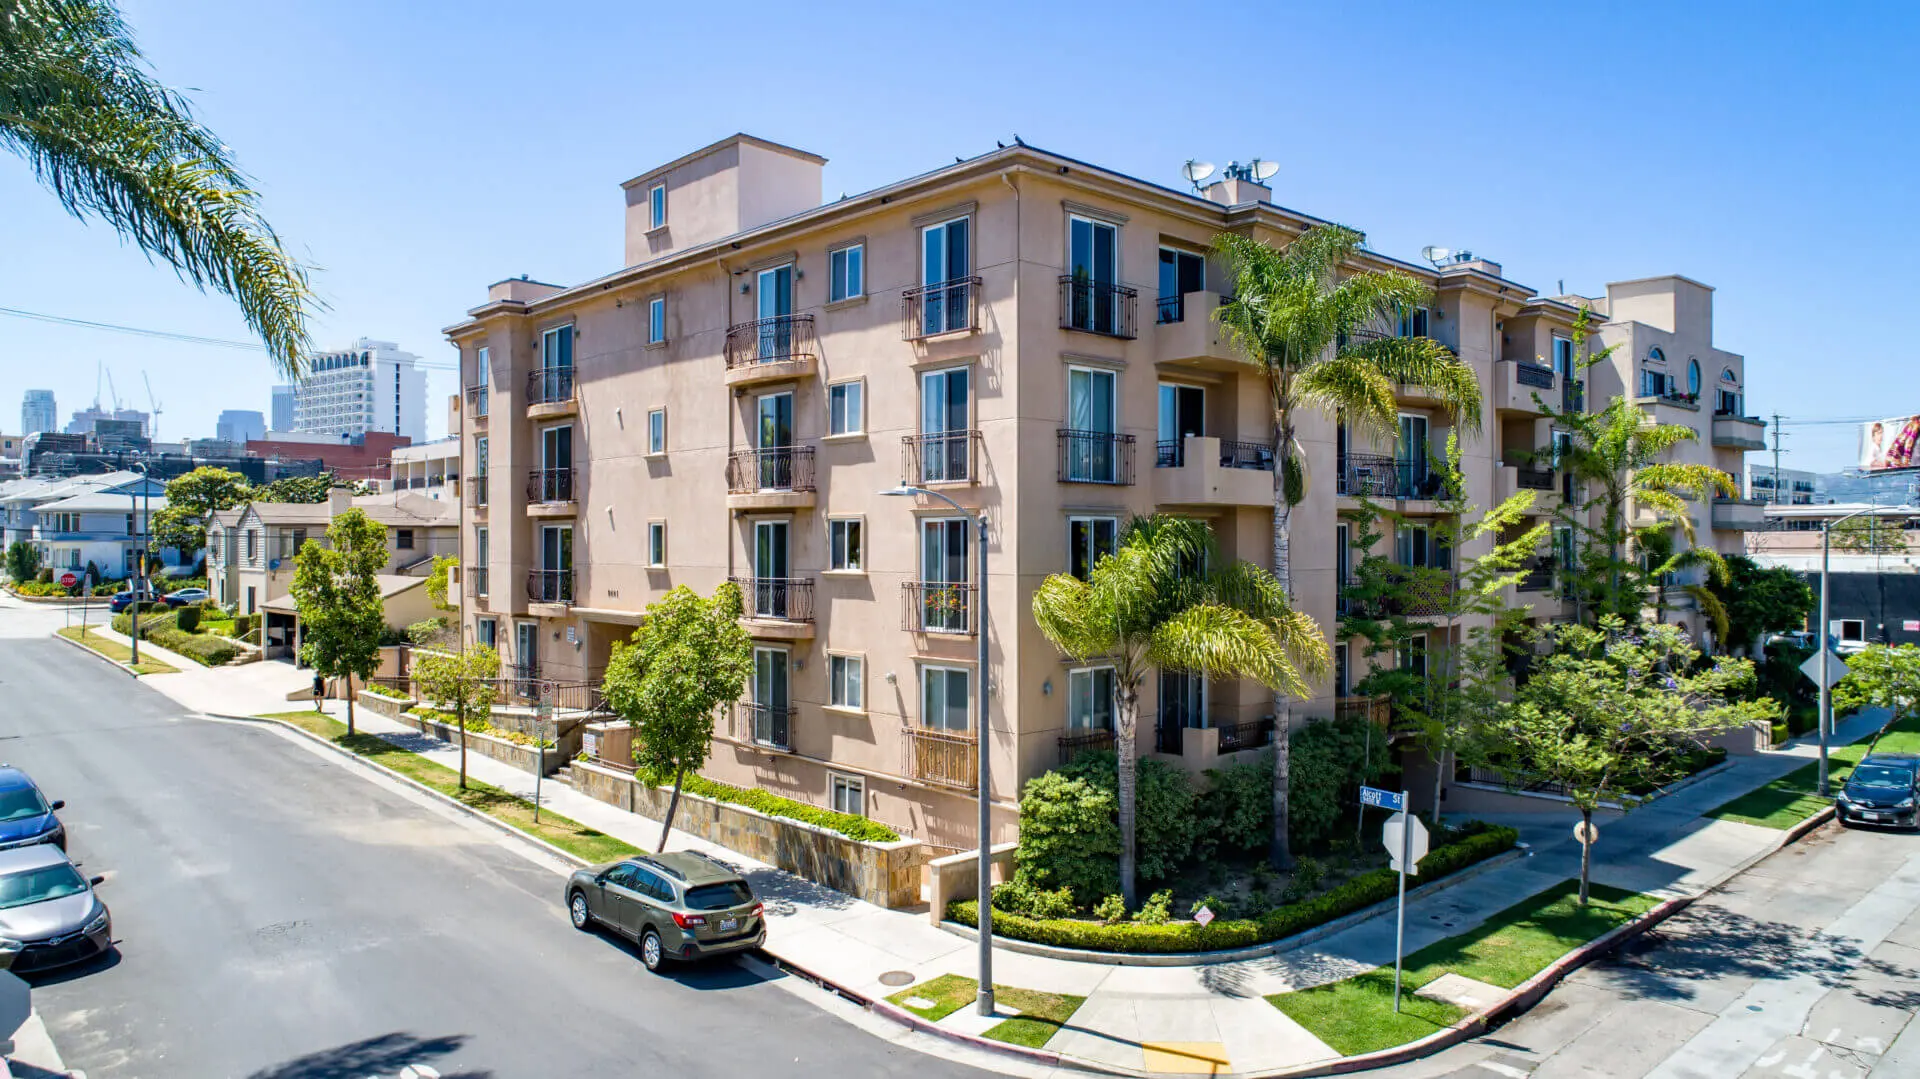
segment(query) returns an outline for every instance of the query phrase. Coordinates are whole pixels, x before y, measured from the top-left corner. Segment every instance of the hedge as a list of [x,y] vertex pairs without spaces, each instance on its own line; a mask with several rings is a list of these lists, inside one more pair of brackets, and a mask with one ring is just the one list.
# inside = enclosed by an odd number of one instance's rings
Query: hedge
[[[1152,954],[1198,952],[1247,947],[1282,939],[1394,897],[1398,888],[1397,875],[1389,868],[1364,873],[1315,898],[1275,908],[1255,918],[1216,920],[1205,926],[1189,921],[1150,925],[1135,922],[1114,924],[1076,919],[1035,919],[996,910],[993,921],[995,934],[1046,945],[1096,951]],[[1518,841],[1517,830],[1497,827],[1431,852],[1418,862],[1422,881],[1438,878],[1506,851]],[[958,900],[948,905],[946,918],[970,927],[978,925],[976,900]]]
[[792,819],[824,828],[862,842],[896,842],[901,838],[893,829],[867,818],[833,811],[799,802],[758,789],[743,789],[716,782],[698,775],[686,776],[684,787],[686,792],[717,801],[738,804],[768,815]]
[[362,695],[371,695],[382,699],[405,703],[414,699],[382,684],[366,684],[358,691]]
[[143,637],[162,647],[188,657],[207,666],[221,666],[241,654],[241,649],[229,641],[208,635],[189,633],[164,623],[143,628]]

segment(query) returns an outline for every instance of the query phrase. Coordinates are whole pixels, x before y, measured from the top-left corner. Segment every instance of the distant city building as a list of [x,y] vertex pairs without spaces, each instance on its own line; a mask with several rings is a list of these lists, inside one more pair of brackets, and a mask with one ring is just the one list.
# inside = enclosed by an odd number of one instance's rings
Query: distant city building
[[46,389],[27,389],[23,395],[21,436],[38,432],[58,430],[58,415],[54,391]]
[[293,430],[295,413],[296,387],[291,384],[282,384],[272,387],[271,412],[271,430],[278,432],[289,432]]
[[307,376],[296,384],[291,432],[356,436],[378,431],[414,440],[425,439],[425,373],[418,367],[418,356],[400,350],[397,344],[361,338],[346,350],[317,354],[309,360]]
[[430,497],[459,499],[460,440],[456,435],[434,441],[397,448],[392,453],[390,474],[386,484],[387,490],[420,490]]
[[265,438],[266,424],[263,414],[256,410],[230,410],[222,411],[217,421],[215,438],[229,443],[242,444],[248,441]]
[[1750,460],[1745,463],[1747,498],[1776,505],[1815,505],[1826,501],[1821,476],[1815,472],[1783,468],[1776,470],[1772,464]]
[[64,434],[89,435],[95,433],[96,425],[102,421],[120,421],[137,423],[140,435],[144,436],[150,433],[150,417],[147,412],[133,409],[117,409],[110,411],[96,407],[92,407],[73,412]]
[[344,480],[384,480],[389,478],[396,450],[409,444],[409,438],[378,431],[350,437],[331,437],[323,435],[295,434],[251,441],[244,447],[248,456],[318,459],[324,468]]

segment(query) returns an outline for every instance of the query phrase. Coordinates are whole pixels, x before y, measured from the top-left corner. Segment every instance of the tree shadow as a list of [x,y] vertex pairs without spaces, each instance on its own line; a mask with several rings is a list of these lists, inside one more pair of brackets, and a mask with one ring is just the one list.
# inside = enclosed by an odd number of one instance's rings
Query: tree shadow
[[1726,978],[1773,980],[1807,975],[1829,990],[1845,984],[1850,976],[1867,969],[1885,968],[1889,977],[1911,977],[1913,973],[1879,961],[1869,961],[1857,943],[1786,923],[1762,920],[1720,908],[1696,907],[1684,918],[1684,924],[1656,927],[1621,947],[1602,967],[1627,998],[1672,1002],[1692,999],[1697,993],[1691,983]]
[[[371,1076],[394,1075],[410,1065],[431,1064],[433,1060],[455,1052],[469,1039],[467,1035],[450,1035],[423,1039],[405,1032],[393,1032],[315,1052],[252,1073],[248,1079],[367,1079]],[[492,1079],[492,1071],[463,1071],[458,1073],[442,1073],[442,1079]]]

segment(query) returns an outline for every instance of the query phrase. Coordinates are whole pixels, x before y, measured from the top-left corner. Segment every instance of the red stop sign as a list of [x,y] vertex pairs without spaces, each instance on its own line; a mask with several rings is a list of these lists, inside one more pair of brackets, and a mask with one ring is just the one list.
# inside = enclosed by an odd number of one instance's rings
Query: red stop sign
[[72,587],[78,583],[79,578],[70,571],[63,574],[59,579],[59,583],[65,587]]

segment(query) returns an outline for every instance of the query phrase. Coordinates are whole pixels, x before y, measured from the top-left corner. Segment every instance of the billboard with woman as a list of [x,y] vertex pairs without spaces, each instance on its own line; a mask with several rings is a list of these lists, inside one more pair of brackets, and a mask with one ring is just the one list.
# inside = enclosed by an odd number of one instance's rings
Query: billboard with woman
[[1920,467],[1920,460],[1916,456],[1917,445],[1920,441],[1920,416],[1906,416],[1873,421],[1862,426],[1859,463],[1862,470],[1879,471]]

